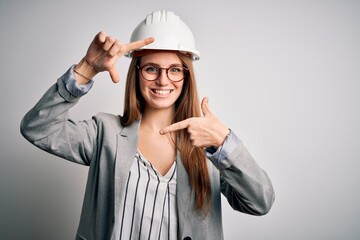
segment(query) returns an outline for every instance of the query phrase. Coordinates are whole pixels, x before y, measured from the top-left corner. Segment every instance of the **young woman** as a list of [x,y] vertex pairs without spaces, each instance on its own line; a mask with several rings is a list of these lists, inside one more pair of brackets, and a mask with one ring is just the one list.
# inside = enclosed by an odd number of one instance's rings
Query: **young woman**
[[[256,215],[266,214],[270,209],[274,200],[274,192],[268,176],[255,162],[235,133],[221,123],[209,110],[208,99],[204,98],[200,104],[198,98],[192,61],[199,59],[199,53],[196,49],[191,31],[173,12],[158,11],[151,14],[135,29],[129,44],[124,44],[102,32],[98,33],[90,45],[84,58],[76,65],[72,66],[24,117],[21,124],[21,131],[24,137],[41,149],[73,162],[89,166],[89,172],[82,212],[76,239],[223,239],[220,194],[224,194],[233,209],[246,213]],[[122,116],[101,113],[86,121],[73,121],[69,116],[69,109],[75,105],[81,97],[88,92],[93,84],[93,79],[98,72],[108,71],[112,80],[117,83],[120,79],[115,67],[116,60],[125,54],[132,58],[127,77],[124,112]]]

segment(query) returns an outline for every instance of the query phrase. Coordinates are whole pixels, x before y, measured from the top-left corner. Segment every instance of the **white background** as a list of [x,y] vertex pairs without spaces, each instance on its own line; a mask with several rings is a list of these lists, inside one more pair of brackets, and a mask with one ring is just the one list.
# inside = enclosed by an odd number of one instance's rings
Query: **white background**
[[[223,198],[223,219],[225,239],[300,239],[360,239],[360,125],[360,1],[341,0],[335,1],[306,0],[302,1],[269,0],[205,1],[110,1],[106,0],[92,1],[9,1],[0,0],[0,104],[1,110],[0,139],[0,239],[73,239],[77,230],[88,169],[57,158],[34,147],[20,135],[19,126],[22,117],[69,66],[79,61],[96,33],[103,30],[127,43],[132,30],[150,11],[167,8],[179,15],[194,32],[202,59],[195,63],[200,97],[209,96],[211,110],[241,138],[257,161],[267,172],[272,180],[276,193],[276,200],[269,214],[260,218],[233,212]],[[93,90],[71,111],[76,119],[86,119],[100,111],[122,114],[124,80],[115,86],[105,72],[97,76]],[[122,59],[117,63],[121,76],[125,80],[129,59]]]

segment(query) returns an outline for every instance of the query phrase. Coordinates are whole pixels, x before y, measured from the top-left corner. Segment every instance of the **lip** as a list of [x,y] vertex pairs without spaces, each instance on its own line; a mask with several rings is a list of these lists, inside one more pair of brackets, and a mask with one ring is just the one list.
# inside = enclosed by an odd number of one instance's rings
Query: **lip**
[[151,93],[157,97],[163,98],[168,96],[175,90],[173,89],[151,89]]

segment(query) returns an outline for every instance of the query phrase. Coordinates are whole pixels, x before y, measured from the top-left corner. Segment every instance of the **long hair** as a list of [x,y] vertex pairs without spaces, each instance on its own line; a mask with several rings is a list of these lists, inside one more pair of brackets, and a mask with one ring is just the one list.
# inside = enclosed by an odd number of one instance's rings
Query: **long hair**
[[[198,147],[193,146],[192,142],[186,129],[177,131],[177,142],[176,146],[179,151],[184,166],[188,174],[191,187],[195,193],[196,199],[196,206],[198,209],[206,211],[210,205],[211,189],[206,157],[203,149]],[[193,117],[200,117],[201,115],[200,107],[196,84],[193,64],[191,58],[180,53],[177,54],[182,63],[188,70],[184,80],[184,83],[182,91],[175,103],[175,113],[173,123],[178,122]],[[124,110],[121,122],[123,126],[127,126],[140,119],[145,107],[145,101],[141,94],[139,84],[139,74],[136,68],[137,64],[139,64],[141,58],[133,58],[130,64],[126,82],[125,93]]]

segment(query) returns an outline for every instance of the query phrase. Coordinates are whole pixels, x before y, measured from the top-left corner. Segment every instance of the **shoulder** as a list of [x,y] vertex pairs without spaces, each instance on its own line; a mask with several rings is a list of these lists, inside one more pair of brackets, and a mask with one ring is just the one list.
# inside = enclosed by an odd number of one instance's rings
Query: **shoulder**
[[99,129],[109,129],[117,131],[117,132],[122,130],[124,128],[121,123],[121,116],[108,113],[100,112],[93,117],[93,120],[95,120]]
[[122,123],[122,116],[108,113],[101,112],[99,113],[93,117],[94,122],[95,121],[98,128],[99,132],[106,132],[110,134],[116,134],[121,133],[125,135],[129,135],[137,134],[139,125],[140,124],[140,120],[135,121],[129,125],[124,126]]

